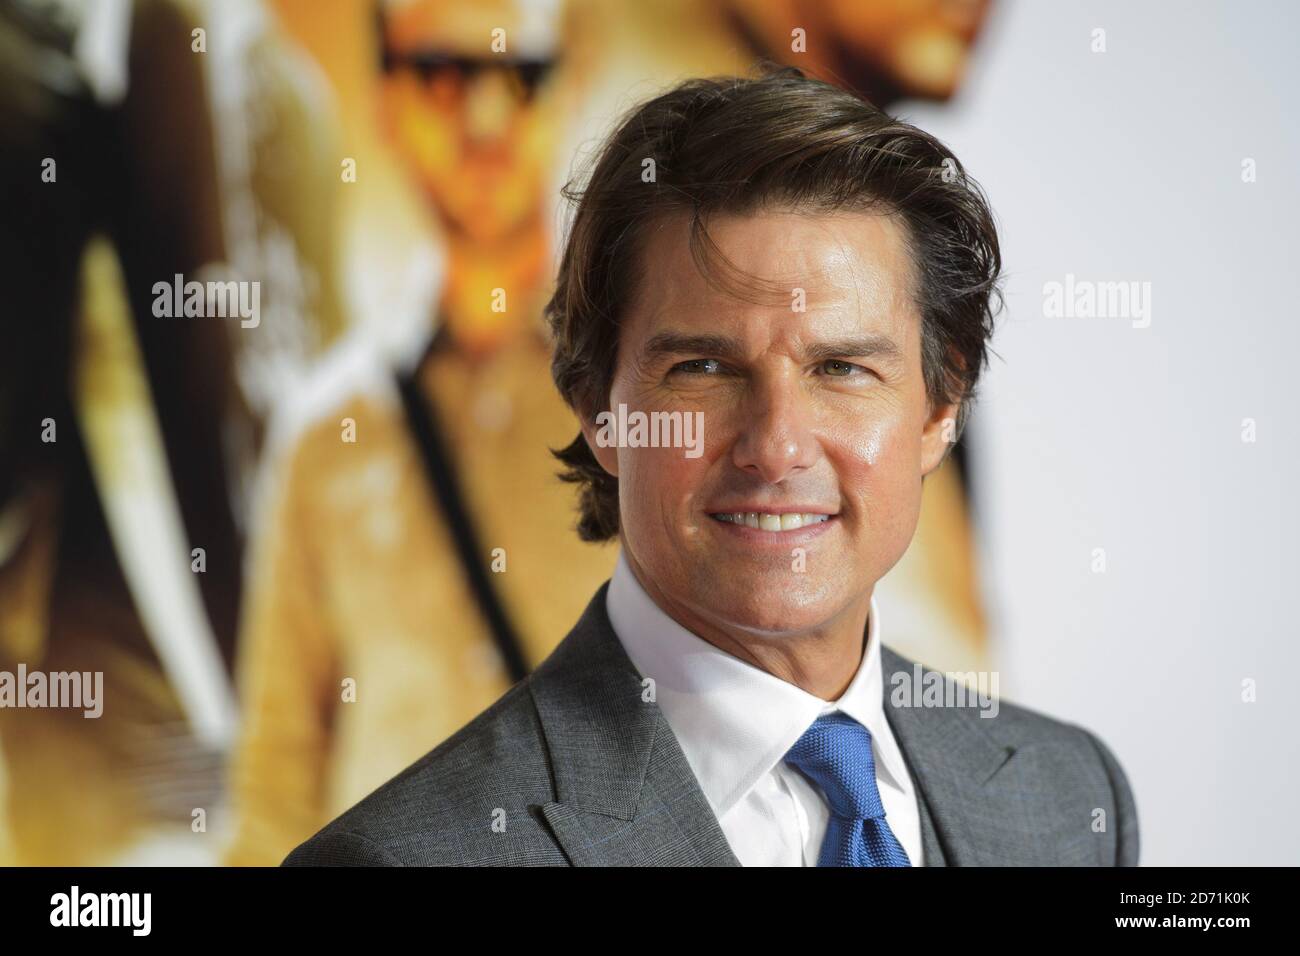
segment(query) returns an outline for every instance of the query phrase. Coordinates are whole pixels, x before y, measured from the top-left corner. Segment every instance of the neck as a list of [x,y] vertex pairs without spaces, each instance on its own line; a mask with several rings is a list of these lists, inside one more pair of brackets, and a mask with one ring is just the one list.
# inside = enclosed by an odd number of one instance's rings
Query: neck
[[[541,335],[540,306],[546,271],[547,244],[542,216],[531,216],[509,233],[488,240],[453,231],[447,238],[447,281],[443,291],[440,311],[449,333],[459,350],[473,356],[485,357],[521,335]],[[503,304],[494,292],[503,289],[506,298]]]
[[837,700],[848,688],[858,671],[866,650],[867,625],[870,612],[871,590],[859,597],[831,617],[810,628],[778,632],[753,630],[725,621],[675,599],[663,591],[638,565],[631,553],[624,546],[623,553],[633,574],[652,601],[679,625],[721,650],[826,701]]

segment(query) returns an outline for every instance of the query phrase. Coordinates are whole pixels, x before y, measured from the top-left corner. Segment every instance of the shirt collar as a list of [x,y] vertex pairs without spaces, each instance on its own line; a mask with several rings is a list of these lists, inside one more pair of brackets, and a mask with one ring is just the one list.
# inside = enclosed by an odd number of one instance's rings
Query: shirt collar
[[876,759],[885,769],[884,782],[903,790],[907,779],[900,751],[887,725],[884,714],[879,615],[874,595],[871,600],[866,651],[852,682],[837,701],[827,702],[714,646],[678,624],[650,598],[620,552],[607,594],[606,607],[614,631],[642,678],[654,679],[656,700],[718,818],[735,806],[779,762],[819,715],[839,710],[869,729]]

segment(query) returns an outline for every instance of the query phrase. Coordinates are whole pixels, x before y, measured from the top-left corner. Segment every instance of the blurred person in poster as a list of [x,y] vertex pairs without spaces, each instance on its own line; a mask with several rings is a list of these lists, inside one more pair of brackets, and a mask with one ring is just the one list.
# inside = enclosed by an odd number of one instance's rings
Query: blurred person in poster
[[544,658],[614,565],[616,553],[575,537],[574,490],[557,479],[558,465],[548,450],[571,442],[577,421],[550,385],[550,355],[540,308],[549,294],[550,240],[548,178],[564,102],[559,83],[563,11],[558,3],[473,3],[414,0],[379,5],[381,126],[443,234],[446,279],[422,317],[423,343],[411,354],[397,356],[376,347],[365,326],[327,355],[272,439],[283,452],[267,474],[241,635],[239,679],[244,719],[232,775],[238,831],[226,859],[232,864],[276,864],[298,843],[470,719]]
[[[614,556],[567,536],[571,501],[542,449],[568,443],[570,418],[552,400],[535,328],[536,304],[520,309],[518,289],[536,286],[545,230],[541,218],[574,143],[549,144],[550,137],[594,137],[622,108],[637,82],[670,83],[678,74],[739,71],[761,54],[846,79],[885,106],[905,96],[945,99],[955,91],[987,6],[986,2],[859,5],[730,1],[569,3],[560,30],[566,57],[558,81],[529,94],[557,45],[552,4],[380,3],[385,72],[382,101],[387,135],[434,213],[446,244],[445,284],[417,320],[437,328],[436,346],[397,384],[388,365],[356,341],[335,352],[283,429],[287,449],[283,469],[268,488],[267,535],[250,581],[255,597],[244,628],[245,732],[235,780],[241,806],[232,862],[274,862],[287,844],[375,786],[470,717],[497,687],[543,656],[569,608],[581,609],[587,580],[608,577]],[[985,644],[959,456],[931,477],[915,545],[891,577],[896,640],[901,648],[936,664],[964,668],[983,665]],[[345,101],[364,100],[348,36],[359,34],[351,13],[278,0],[285,28],[314,49]],[[490,47],[495,26],[524,44],[503,52]],[[498,552],[509,570],[483,581],[482,567]],[[491,289],[505,289],[508,308],[493,310]],[[367,681],[383,698],[364,701],[360,663]],[[790,35],[797,26],[808,41],[797,51]],[[515,71],[481,68],[518,59]],[[576,99],[557,106],[567,85]]]

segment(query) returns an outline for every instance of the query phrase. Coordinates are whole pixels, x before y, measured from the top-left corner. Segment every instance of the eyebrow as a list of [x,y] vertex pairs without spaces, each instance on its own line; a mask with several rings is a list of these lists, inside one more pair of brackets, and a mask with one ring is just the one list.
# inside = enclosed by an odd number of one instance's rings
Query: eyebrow
[[[684,354],[705,355],[734,361],[743,357],[743,349],[737,340],[714,334],[686,334],[668,331],[658,333],[651,337],[642,349],[645,359]],[[872,334],[809,344],[803,351],[805,361],[819,361],[840,357],[879,357],[891,360],[902,359],[902,350],[892,339],[884,335]]]

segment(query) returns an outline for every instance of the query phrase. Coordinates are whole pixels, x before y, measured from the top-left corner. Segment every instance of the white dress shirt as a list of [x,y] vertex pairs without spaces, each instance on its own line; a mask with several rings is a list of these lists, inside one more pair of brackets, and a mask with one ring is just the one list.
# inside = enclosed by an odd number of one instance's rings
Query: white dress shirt
[[919,813],[914,786],[884,712],[879,613],[872,596],[866,651],[851,684],[839,699],[829,703],[720,649],[682,627],[652,601],[620,553],[607,595],[607,612],[619,640],[642,677],[654,679],[656,699],[740,863],[746,866],[816,866],[830,812],[820,788],[782,761],[787,752],[820,715],[840,710],[866,727],[871,733],[877,783],[889,826],[915,866],[923,865]]

